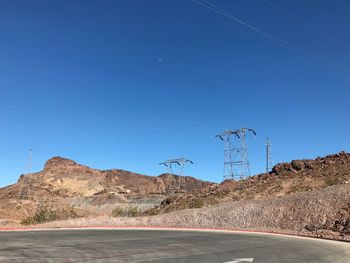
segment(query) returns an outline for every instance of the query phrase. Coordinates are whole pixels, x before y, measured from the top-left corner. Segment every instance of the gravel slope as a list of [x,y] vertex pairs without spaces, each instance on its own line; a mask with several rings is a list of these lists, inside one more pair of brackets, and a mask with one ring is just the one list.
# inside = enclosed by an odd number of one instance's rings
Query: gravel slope
[[297,193],[282,197],[267,198],[262,200],[254,200],[231,202],[207,208],[185,210],[156,216],[129,218],[119,218],[103,217],[74,219],[70,220],[53,222],[40,225],[37,227],[100,226],[158,226],[181,227],[224,228],[279,232],[344,240],[350,240],[350,184],[328,187],[317,191]]

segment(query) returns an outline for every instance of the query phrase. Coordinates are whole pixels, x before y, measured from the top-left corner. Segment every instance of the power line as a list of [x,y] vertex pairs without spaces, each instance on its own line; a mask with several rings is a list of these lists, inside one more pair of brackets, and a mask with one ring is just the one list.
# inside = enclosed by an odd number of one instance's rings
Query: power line
[[317,27],[306,20],[300,17],[290,13],[290,12],[282,8],[276,4],[268,0],[261,0],[264,2],[269,6],[274,9],[283,14],[301,23],[302,23],[312,29],[326,36],[335,41],[339,44],[349,44],[342,41],[341,41],[329,33]]
[[218,14],[238,23],[260,34],[274,42],[285,48],[303,53],[308,53],[307,51],[301,48],[290,42],[284,40],[274,35],[256,27],[256,26],[244,21],[214,4],[206,0],[203,1],[205,2],[201,2],[197,0],[190,0],[193,2]]

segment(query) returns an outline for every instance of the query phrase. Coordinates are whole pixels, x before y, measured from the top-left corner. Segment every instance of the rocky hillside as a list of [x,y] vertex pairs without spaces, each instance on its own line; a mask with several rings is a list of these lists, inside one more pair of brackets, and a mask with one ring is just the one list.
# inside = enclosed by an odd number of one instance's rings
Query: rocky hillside
[[147,211],[146,214],[160,214],[190,208],[195,208],[206,207],[221,203],[242,200],[258,200],[269,197],[278,197],[300,192],[307,192],[322,189],[329,186],[346,184],[350,184],[350,153],[341,152],[336,154],[313,160],[296,160],[289,163],[282,163],[275,166],[270,173],[261,174],[239,181],[228,180],[216,185],[210,185],[206,188],[184,196],[176,196],[170,197],[162,203],[162,205],[154,209]]
[[154,216],[130,218],[121,217],[115,218],[112,217],[84,218],[62,221],[51,222],[37,227],[67,227],[100,226],[143,226],[184,227],[207,228],[236,229],[262,231],[267,231],[316,237],[345,240],[350,241],[350,184],[344,184],[342,185],[336,185],[313,191],[300,192],[278,197],[269,197],[258,200],[244,200],[233,202],[228,202],[218,205],[210,207],[198,209],[188,209]]
[[[239,181],[228,180],[218,184],[201,181],[191,177],[184,178],[185,182],[180,189],[176,189],[179,177],[169,174],[164,174],[157,177],[147,176],[121,170],[98,170],[83,166],[64,158],[56,157],[49,160],[41,172],[21,176],[17,184],[0,189],[0,224],[10,225],[14,222],[8,219],[20,220],[33,215],[36,208],[46,202],[52,206],[63,210],[69,216],[58,219],[74,217],[85,217],[66,222],[64,224],[71,222],[78,225],[84,222],[98,225],[120,223],[124,225],[137,224],[142,225],[210,227],[221,227],[288,232],[350,240],[350,154],[343,152],[312,160],[299,160],[276,165],[270,173],[261,174]],[[144,216],[136,218],[123,218],[120,212],[124,209],[136,206],[142,210]],[[119,210],[115,214],[111,213],[117,206]],[[100,222],[101,216],[106,219]]]
[[9,218],[16,219],[20,219],[31,214],[37,205],[46,202],[59,207],[68,207],[73,208],[83,215],[90,214],[98,214],[111,213],[111,210],[118,205],[125,206],[132,204],[137,205],[141,204],[146,205],[145,208],[149,208],[162,201],[170,194],[176,192],[182,194],[200,190],[208,187],[211,183],[198,180],[192,177],[183,177],[179,189],[179,177],[171,174],[163,174],[157,177],[139,174],[117,169],[109,170],[100,170],[94,169],[78,164],[71,160],[59,157],[54,157],[46,162],[43,170],[37,173],[21,175],[18,183],[0,189],[0,219]]

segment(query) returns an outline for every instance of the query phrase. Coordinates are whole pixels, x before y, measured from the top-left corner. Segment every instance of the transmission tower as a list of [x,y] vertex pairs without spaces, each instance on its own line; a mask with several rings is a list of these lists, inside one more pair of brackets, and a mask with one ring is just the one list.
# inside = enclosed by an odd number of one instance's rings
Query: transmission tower
[[247,132],[252,132],[256,137],[256,132],[250,128],[242,128],[235,130],[226,130],[222,133],[215,136],[219,138],[224,142],[224,180],[229,179],[239,180],[250,176],[250,172],[248,156],[248,151],[246,141],[246,136]]
[[33,152],[33,149],[30,149],[29,152],[28,159],[26,167],[26,171],[25,171],[28,175],[31,171],[32,165]]
[[236,173],[234,168],[235,164],[234,160],[235,158],[236,153],[237,153],[235,145],[232,140],[232,137],[237,138],[239,138],[239,132],[236,130],[226,130],[221,134],[214,136],[220,138],[224,143],[224,180],[229,179],[233,179],[236,177]]
[[31,171],[32,165],[33,149],[30,149],[29,151],[27,163],[25,169],[25,173],[24,173],[22,182],[20,187],[19,194],[19,199],[28,199],[29,197],[29,193],[30,189],[29,182],[30,181],[29,177],[28,177]]
[[190,160],[182,157],[183,158],[171,159],[167,160],[163,162],[159,163],[159,165],[163,165],[167,167],[167,169],[168,173],[177,175],[178,177],[178,182],[176,182],[175,189],[180,189],[182,188],[187,191],[186,182],[185,178],[184,177],[184,170],[185,166],[187,163],[192,164],[194,163]]
[[266,173],[268,173],[271,169],[273,166],[272,154],[271,149],[272,146],[269,138],[266,138]]

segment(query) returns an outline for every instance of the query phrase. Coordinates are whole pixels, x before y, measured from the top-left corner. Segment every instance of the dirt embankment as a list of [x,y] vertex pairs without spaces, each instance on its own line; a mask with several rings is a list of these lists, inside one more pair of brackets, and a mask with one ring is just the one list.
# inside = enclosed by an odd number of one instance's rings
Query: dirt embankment
[[151,226],[174,227],[215,228],[233,229],[267,231],[335,239],[346,240],[350,241],[350,185],[344,185],[340,186],[334,186],[324,189],[311,192],[298,193],[283,197],[275,198],[269,198],[258,201],[248,200],[228,203],[217,206],[205,208],[184,210],[161,215],[144,217],[128,218],[114,218],[108,217],[86,218],[74,219],[43,224],[36,227],[71,227],[94,226]]
[[350,184],[345,185],[328,187],[324,189],[308,192],[297,193],[282,197],[267,198],[262,200],[248,200],[226,203],[216,206],[206,208],[185,210],[154,216],[130,218],[116,218],[106,217],[74,219],[63,221],[47,223],[37,227],[50,227],[113,226],[151,226],[176,227],[216,228],[250,230],[278,232],[316,237],[329,238],[350,241]]

